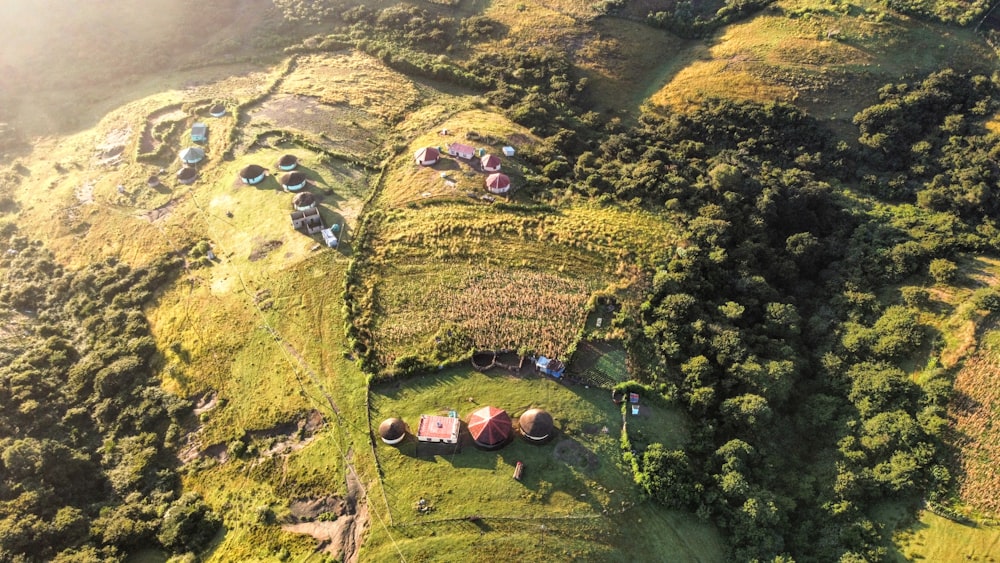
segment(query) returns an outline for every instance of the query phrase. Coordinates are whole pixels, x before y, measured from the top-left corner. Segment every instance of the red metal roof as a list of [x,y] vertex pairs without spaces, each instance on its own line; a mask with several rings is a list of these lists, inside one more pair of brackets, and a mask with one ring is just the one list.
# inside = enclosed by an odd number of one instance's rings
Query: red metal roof
[[498,445],[508,439],[512,430],[511,419],[505,410],[491,406],[487,406],[476,411],[470,416],[468,424],[470,433],[475,441],[486,446]]

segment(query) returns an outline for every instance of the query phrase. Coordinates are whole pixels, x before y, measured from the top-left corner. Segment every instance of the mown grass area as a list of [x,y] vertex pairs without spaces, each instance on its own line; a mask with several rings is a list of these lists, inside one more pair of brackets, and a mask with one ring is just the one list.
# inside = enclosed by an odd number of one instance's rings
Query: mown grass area
[[993,526],[974,526],[957,523],[923,509],[915,523],[897,534],[894,540],[895,550],[891,555],[894,561],[911,561],[920,560],[947,563],[973,561],[993,562],[1000,559],[1000,528]]
[[[378,443],[377,453],[384,476],[384,487],[392,515],[391,541],[385,530],[374,529],[363,557],[377,562],[395,558],[399,549],[408,560],[434,560],[445,553],[450,560],[463,560],[486,548],[492,554],[535,560],[553,557],[608,561],[627,555],[642,557],[639,547],[658,549],[679,561],[721,560],[721,543],[711,528],[686,515],[664,511],[643,501],[620,454],[621,409],[612,402],[607,390],[566,385],[534,374],[514,377],[497,370],[481,373],[461,367],[372,389],[372,422],[374,427],[385,417],[400,416],[414,432],[421,414],[443,414],[455,409],[463,420],[475,410],[487,404],[506,409],[514,421],[528,408],[543,408],[552,414],[559,433],[545,445],[529,444],[519,437],[498,451],[484,451],[472,446],[463,427],[463,446],[459,454],[440,446],[418,445],[412,436],[396,447]],[[676,428],[679,414],[666,409],[649,410],[648,416],[661,418],[660,423]],[[511,477],[516,461],[526,464],[521,482]],[[684,435],[668,434],[671,447],[678,447]],[[417,510],[420,498],[432,509],[424,514]],[[467,521],[468,516],[481,516],[480,522]],[[650,536],[636,541],[635,533]]]
[[795,103],[821,118],[848,122],[856,112],[874,101],[877,88],[887,82],[899,80],[901,76],[919,76],[946,66],[989,72],[984,62],[990,60],[988,47],[969,30],[924,23],[887,10],[882,4],[868,1],[835,6],[810,0],[781,0],[747,21],[724,27],[705,43],[693,44],[678,60],[665,63],[671,72],[661,90],[651,96],[650,103],[658,107],[684,108],[712,96],[752,100],[763,102],[777,100]]

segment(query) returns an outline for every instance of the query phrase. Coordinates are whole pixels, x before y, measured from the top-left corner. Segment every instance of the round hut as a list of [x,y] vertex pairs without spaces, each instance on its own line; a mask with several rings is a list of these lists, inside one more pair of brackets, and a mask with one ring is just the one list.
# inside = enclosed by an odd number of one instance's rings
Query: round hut
[[239,173],[240,180],[245,184],[250,185],[255,185],[260,183],[265,179],[267,171],[264,167],[256,164],[250,164],[242,169]]
[[546,411],[539,409],[530,409],[522,414],[519,419],[519,426],[522,436],[530,442],[534,442],[538,443],[543,442],[550,438],[554,432],[554,422],[552,416]]
[[210,115],[214,117],[221,117],[226,115],[227,111],[225,105],[221,103],[217,103],[212,106],[209,110]]
[[394,417],[384,420],[379,427],[378,432],[383,442],[390,445],[394,445],[399,443],[406,437],[407,429],[403,420]]
[[298,164],[298,160],[296,156],[292,154],[285,154],[279,159],[278,164],[278,168],[283,171],[290,171],[295,169]]
[[152,175],[148,178],[147,183],[148,187],[153,188],[157,187],[161,184],[160,179],[158,175]]
[[430,166],[438,162],[440,155],[439,150],[435,147],[425,147],[416,151],[415,158],[416,163],[422,166]]
[[194,182],[197,177],[198,173],[196,168],[188,166],[184,166],[177,172],[176,176],[179,183],[184,184],[190,184]]
[[486,172],[498,172],[501,167],[501,160],[497,155],[487,154],[481,157],[480,163],[482,170]]
[[314,208],[317,203],[314,195],[309,192],[303,192],[295,195],[293,199],[293,206],[298,211]]
[[285,174],[281,177],[280,182],[285,190],[293,192],[303,189],[307,183],[307,176],[303,173],[298,171],[294,171]]
[[488,449],[495,449],[504,446],[512,435],[512,425],[510,417],[505,410],[490,406],[486,406],[474,412],[470,417],[468,423],[469,431],[476,445]]
[[507,193],[511,189],[511,185],[509,177],[502,173],[493,173],[486,177],[486,189],[492,193],[499,194]]
[[180,160],[186,164],[194,164],[202,161],[205,157],[205,151],[200,147],[189,147],[182,150],[179,154]]

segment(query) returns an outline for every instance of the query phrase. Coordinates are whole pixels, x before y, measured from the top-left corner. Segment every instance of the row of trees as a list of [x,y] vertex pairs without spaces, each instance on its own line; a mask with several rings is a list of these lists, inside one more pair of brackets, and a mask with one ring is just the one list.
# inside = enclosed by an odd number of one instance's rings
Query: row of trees
[[218,528],[219,520],[196,495],[178,496],[179,485],[172,451],[181,435],[182,418],[189,413],[189,403],[162,391],[150,367],[157,353],[142,307],[179,266],[178,257],[163,257],[148,266],[134,269],[111,258],[77,271],[65,270],[40,244],[19,236],[9,224],[4,230],[0,313],[14,330],[0,344],[0,561],[97,560],[116,558],[130,550],[158,544],[169,551],[182,553],[200,549]]

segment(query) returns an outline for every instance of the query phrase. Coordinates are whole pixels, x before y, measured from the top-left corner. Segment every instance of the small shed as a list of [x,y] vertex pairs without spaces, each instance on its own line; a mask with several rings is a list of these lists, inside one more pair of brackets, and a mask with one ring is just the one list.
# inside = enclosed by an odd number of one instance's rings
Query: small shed
[[536,361],[536,369],[544,374],[552,376],[556,378],[561,378],[565,371],[565,367],[564,363],[556,359],[550,359],[544,356],[540,356]]
[[339,238],[337,234],[337,229],[338,225],[333,225],[335,226],[325,229],[321,230],[321,234],[324,240],[328,247],[333,248],[337,248],[339,245]]
[[440,151],[435,147],[425,147],[415,151],[415,160],[418,165],[425,166],[430,166],[436,164],[440,157]]
[[486,189],[492,193],[499,194],[507,193],[511,188],[511,183],[509,177],[502,173],[493,173],[486,177]]
[[296,156],[292,154],[284,154],[279,160],[277,164],[278,168],[283,171],[290,171],[295,169],[298,164],[298,160]]
[[502,149],[504,156],[508,157],[512,157],[515,155],[515,151],[514,147],[510,146],[504,146]]
[[198,175],[197,169],[193,167],[189,166],[184,166],[177,172],[176,177],[178,182],[182,184],[192,184],[196,179]]
[[212,117],[221,117],[226,115],[227,110],[224,104],[220,103],[215,103],[209,110],[209,112]]
[[469,432],[477,445],[489,449],[502,447],[511,436],[512,426],[510,417],[505,410],[491,406],[486,406],[474,412],[470,417],[468,423]]
[[194,164],[202,161],[205,157],[205,151],[200,147],[187,147],[178,154],[181,161],[187,164]]
[[448,145],[448,152],[451,156],[455,156],[463,159],[470,160],[475,156],[475,151],[474,147],[461,143],[452,143]]
[[394,445],[400,443],[406,436],[407,429],[404,421],[398,418],[388,418],[381,423],[379,427],[378,432],[383,442],[390,445]]
[[190,137],[192,142],[203,142],[207,140],[207,136],[208,128],[206,124],[201,122],[197,122],[192,125]]
[[519,418],[519,427],[522,435],[530,442],[542,442],[550,438],[554,431],[554,422],[552,416],[546,411],[539,409],[529,409],[522,414]]
[[305,174],[299,171],[294,171],[282,175],[280,182],[286,191],[295,192],[303,189],[306,185],[308,180]]
[[302,192],[295,195],[292,201],[293,202],[293,206],[296,210],[301,211],[316,207],[317,204],[315,196],[309,192]]
[[264,180],[267,174],[266,168],[256,164],[252,164],[243,168],[239,173],[240,180],[245,184],[250,185],[254,185],[258,184]]
[[498,172],[501,167],[501,162],[500,158],[495,155],[489,154],[485,154],[480,160],[481,166],[484,172]]
[[437,443],[457,444],[462,421],[456,417],[432,415],[421,415],[417,435],[417,441]]

